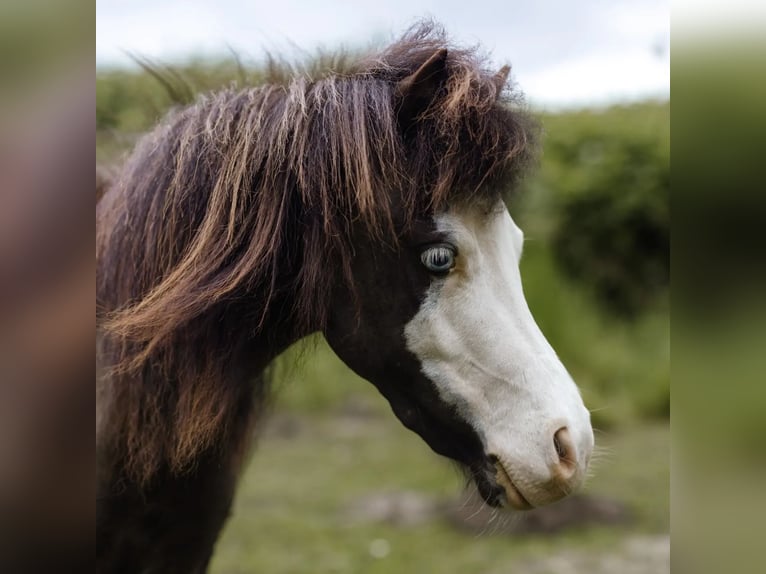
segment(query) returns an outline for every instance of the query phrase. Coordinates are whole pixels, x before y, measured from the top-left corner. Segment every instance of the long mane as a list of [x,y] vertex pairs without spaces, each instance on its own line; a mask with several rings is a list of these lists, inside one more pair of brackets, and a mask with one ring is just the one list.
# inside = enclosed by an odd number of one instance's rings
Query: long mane
[[[354,234],[361,232],[393,245],[409,223],[453,203],[491,196],[512,188],[535,152],[536,129],[523,109],[521,97],[507,86],[498,86],[478,50],[452,47],[440,28],[426,22],[411,29],[386,49],[351,61],[341,59],[329,70],[308,69],[292,75],[286,67],[274,66],[266,85],[202,95],[195,104],[172,113],[139,143],[123,169],[97,206],[97,310],[101,347],[102,391],[111,404],[104,438],[132,476],[147,480],[163,463],[176,472],[189,467],[198,453],[222,445],[257,398],[242,387],[243,372],[230,373],[250,340],[271,341],[272,334],[289,329],[298,334],[323,328],[332,285],[339,279],[348,281]],[[446,81],[412,129],[403,129],[396,110],[396,86],[438,50],[447,48]]]

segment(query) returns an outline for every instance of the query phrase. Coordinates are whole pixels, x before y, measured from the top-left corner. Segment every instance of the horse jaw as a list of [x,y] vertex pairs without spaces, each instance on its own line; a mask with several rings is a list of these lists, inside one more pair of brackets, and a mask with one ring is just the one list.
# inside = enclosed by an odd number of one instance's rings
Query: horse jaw
[[488,215],[475,209],[452,210],[435,216],[436,229],[457,247],[457,263],[446,278],[433,281],[418,312],[405,327],[406,347],[419,359],[422,371],[434,384],[442,401],[455,410],[470,424],[482,441],[485,453],[497,472],[491,479],[505,491],[505,503],[520,509],[543,505],[561,498],[582,483],[594,444],[589,414],[574,382],[534,321],[523,294],[519,266],[524,236],[500,201]]

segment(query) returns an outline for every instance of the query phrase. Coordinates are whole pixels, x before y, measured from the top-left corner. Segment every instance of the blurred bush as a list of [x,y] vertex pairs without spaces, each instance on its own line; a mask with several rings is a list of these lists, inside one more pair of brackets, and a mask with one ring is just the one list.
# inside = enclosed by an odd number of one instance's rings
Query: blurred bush
[[263,71],[257,68],[246,67],[234,57],[215,61],[200,59],[191,61],[181,66],[170,66],[134,55],[136,69],[100,69],[96,79],[96,114],[97,130],[119,130],[130,133],[147,131],[174,105],[190,103],[198,93],[223,88],[235,83],[242,85],[256,85],[262,81]]
[[634,318],[651,306],[668,287],[670,234],[669,195],[670,172],[669,157],[669,104],[644,104],[631,107],[618,107],[600,111],[586,111],[546,118],[547,135],[541,182],[555,193],[554,215],[557,221],[552,240],[552,245],[557,262],[568,275],[586,286],[607,310],[624,317]]

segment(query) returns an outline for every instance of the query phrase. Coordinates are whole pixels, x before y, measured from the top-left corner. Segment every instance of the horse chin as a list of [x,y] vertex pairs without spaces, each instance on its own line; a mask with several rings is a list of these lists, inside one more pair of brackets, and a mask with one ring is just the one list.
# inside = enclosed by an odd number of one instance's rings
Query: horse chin
[[495,508],[513,509],[523,511],[534,508],[524,497],[512,481],[507,472],[500,464],[496,463],[492,465],[483,465],[479,468],[472,467],[469,473],[483,501],[489,506]]
[[494,477],[491,471],[483,464],[480,468],[472,467],[466,467],[467,473],[475,485],[479,494],[484,502],[489,506],[495,508],[503,508],[507,506],[507,501],[505,492],[503,488]]

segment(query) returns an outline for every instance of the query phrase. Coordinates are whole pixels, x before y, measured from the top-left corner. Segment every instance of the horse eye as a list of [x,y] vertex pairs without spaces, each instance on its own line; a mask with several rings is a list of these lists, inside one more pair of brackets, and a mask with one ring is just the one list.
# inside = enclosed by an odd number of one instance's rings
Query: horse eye
[[426,268],[433,273],[438,274],[444,274],[451,270],[455,265],[455,251],[453,247],[448,245],[436,245],[425,249],[421,254],[421,261]]

